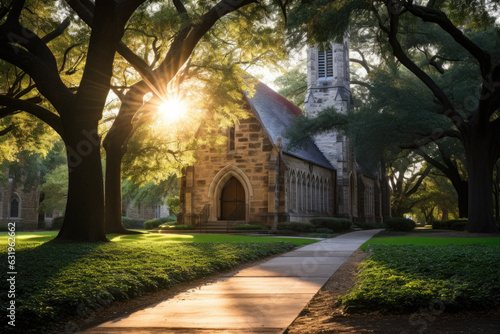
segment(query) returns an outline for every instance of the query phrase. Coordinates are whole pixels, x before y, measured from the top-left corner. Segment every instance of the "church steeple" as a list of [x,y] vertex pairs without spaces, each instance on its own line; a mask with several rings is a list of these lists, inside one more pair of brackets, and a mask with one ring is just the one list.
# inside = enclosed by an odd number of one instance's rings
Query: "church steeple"
[[[329,42],[309,48],[307,52],[307,73],[308,87],[305,99],[305,112],[308,117],[312,118],[317,116],[319,112],[329,107],[335,108],[338,112],[347,113],[353,104],[350,88],[349,67],[349,41],[347,36],[342,44]],[[353,218],[357,216],[357,192],[356,188],[357,178],[356,161],[347,137],[334,130],[317,135],[313,138],[316,145],[331,164],[337,171],[337,185],[338,215],[345,217]]]
[[315,117],[319,111],[325,108],[334,106],[341,112],[346,112],[352,105],[352,99],[350,90],[349,67],[349,42],[346,37],[343,44],[333,43],[331,42],[309,48],[307,52],[307,67],[308,89],[305,101],[305,108],[306,114],[310,117]]

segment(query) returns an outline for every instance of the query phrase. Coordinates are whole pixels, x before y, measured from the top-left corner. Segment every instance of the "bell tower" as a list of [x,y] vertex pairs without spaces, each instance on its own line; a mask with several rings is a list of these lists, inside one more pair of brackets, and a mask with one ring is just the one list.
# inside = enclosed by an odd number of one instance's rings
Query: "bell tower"
[[[342,44],[330,42],[310,47],[307,52],[307,91],[305,101],[305,113],[309,118],[317,117],[318,113],[327,108],[335,108],[338,112],[346,114],[353,104],[350,86],[349,63],[349,40],[346,36]],[[355,158],[347,137],[335,130],[314,136],[314,140],[319,149],[337,170],[337,189],[338,215],[347,218],[357,218],[357,175]]]

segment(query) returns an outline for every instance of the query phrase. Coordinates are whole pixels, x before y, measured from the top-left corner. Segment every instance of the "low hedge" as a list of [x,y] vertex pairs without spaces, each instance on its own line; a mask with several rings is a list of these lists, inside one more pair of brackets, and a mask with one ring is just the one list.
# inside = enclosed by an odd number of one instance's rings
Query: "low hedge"
[[154,229],[158,227],[163,224],[172,225],[169,223],[175,223],[176,221],[176,219],[172,217],[163,217],[161,218],[157,218],[150,220],[144,222],[144,229],[149,230]]
[[260,224],[239,224],[233,226],[233,229],[238,230],[267,230],[268,228],[267,226]]
[[277,224],[279,225],[277,226],[278,230],[289,230],[297,232],[310,232],[314,231],[317,227],[313,224],[308,222],[282,222]]
[[60,216],[60,217],[53,218],[51,228],[50,226],[49,230],[60,230],[62,227],[64,219],[64,216]]
[[468,220],[458,219],[452,219],[454,220],[440,221],[433,221],[432,224],[432,229],[444,229],[460,231],[464,231],[466,226],[468,222]]
[[311,223],[318,228],[327,228],[332,230],[335,232],[339,232],[345,230],[347,230],[351,228],[352,224],[349,220],[345,218],[323,217],[312,218]]
[[141,229],[143,228],[144,220],[133,219],[131,218],[126,217],[122,217],[122,222],[124,227],[128,229]]
[[171,230],[194,230],[197,228],[193,225],[188,225],[181,224],[177,225],[170,225],[169,228]]
[[381,222],[356,222],[355,225],[360,228],[364,230],[374,229],[378,229],[385,228],[387,227],[385,223]]
[[401,217],[397,217],[387,220],[385,223],[388,229],[390,229],[396,231],[409,231],[413,230],[416,226],[416,224],[413,220]]

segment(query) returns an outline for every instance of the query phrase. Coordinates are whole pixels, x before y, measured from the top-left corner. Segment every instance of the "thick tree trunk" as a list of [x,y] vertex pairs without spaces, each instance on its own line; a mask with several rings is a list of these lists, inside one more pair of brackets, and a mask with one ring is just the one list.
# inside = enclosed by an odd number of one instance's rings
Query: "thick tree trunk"
[[494,233],[498,232],[493,215],[493,197],[492,193],[493,171],[496,158],[496,142],[486,133],[482,134],[477,131],[472,130],[473,132],[469,137],[465,145],[467,164],[468,179],[469,211],[469,218],[466,230],[470,232],[483,233]]
[[105,189],[105,233],[132,234],[140,234],[141,232],[127,230],[123,225],[121,217],[122,217],[121,166],[121,160],[123,156],[121,149],[116,147],[113,143],[106,141],[105,147],[106,153],[106,166]]
[[467,218],[468,216],[468,182],[466,181],[460,181],[460,185],[456,186],[455,187],[458,196],[458,200],[459,218]]
[[65,139],[68,160],[69,178],[68,198],[63,225],[58,235],[53,242],[85,242],[108,241],[104,232],[103,224],[104,214],[104,203],[103,180],[100,150],[100,138],[97,131],[98,121],[74,121],[71,126],[66,127],[69,131]]

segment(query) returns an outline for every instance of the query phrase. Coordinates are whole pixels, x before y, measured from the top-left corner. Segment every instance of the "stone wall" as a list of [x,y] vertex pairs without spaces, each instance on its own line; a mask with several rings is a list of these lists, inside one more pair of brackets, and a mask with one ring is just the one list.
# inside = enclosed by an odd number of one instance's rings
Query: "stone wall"
[[[210,220],[214,221],[220,219],[220,204],[219,200],[222,187],[232,177],[237,178],[245,189],[246,221],[271,225],[274,220],[274,213],[269,214],[269,175],[275,175],[277,165],[270,166],[271,155],[276,149],[269,139],[259,120],[253,113],[249,111],[249,118],[241,120],[235,127],[234,136],[234,150],[229,150],[229,142],[220,147],[203,147],[197,153],[197,163],[185,169],[181,184],[181,197],[183,204],[181,208],[181,216],[185,223],[197,224],[200,212],[206,204],[210,204]],[[228,129],[220,129],[220,135],[229,135]]]
[[280,221],[309,221],[311,218],[321,216],[332,216],[336,214],[336,172],[331,170],[294,157],[283,153],[282,158],[284,168],[282,168],[284,194],[280,198],[280,213],[286,213],[286,218],[281,218]]
[[[16,222],[16,227],[20,230],[32,230],[37,228],[39,219],[37,210],[39,203],[39,190],[34,186],[32,191],[24,192],[23,186],[15,183],[14,181],[10,181],[0,187],[0,225],[6,226],[8,222]],[[14,197],[19,201],[19,212],[18,217],[10,217],[10,210],[11,202]]]

